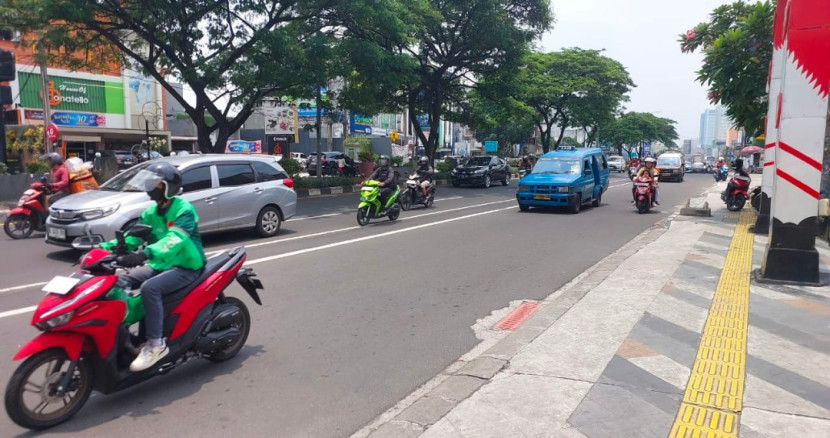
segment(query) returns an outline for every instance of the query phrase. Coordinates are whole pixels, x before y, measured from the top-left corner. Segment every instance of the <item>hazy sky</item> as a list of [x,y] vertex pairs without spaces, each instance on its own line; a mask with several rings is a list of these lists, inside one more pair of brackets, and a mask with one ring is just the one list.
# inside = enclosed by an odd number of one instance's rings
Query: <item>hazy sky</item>
[[705,88],[694,80],[703,58],[699,53],[689,54],[680,53],[677,35],[708,19],[708,14],[719,5],[731,3],[731,0],[551,0],[556,18],[554,29],[546,34],[541,43],[543,51],[554,51],[566,47],[578,47],[588,49],[605,49],[605,55],[618,60],[626,67],[637,87],[630,93],[630,101],[625,104],[627,110],[652,113],[675,120],[680,140],[699,137],[699,115],[710,106],[706,98]]

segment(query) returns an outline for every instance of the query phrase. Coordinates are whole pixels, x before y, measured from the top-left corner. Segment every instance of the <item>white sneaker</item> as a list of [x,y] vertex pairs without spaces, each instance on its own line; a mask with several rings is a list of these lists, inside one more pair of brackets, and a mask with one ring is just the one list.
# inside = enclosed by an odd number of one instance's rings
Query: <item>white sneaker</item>
[[159,347],[153,347],[146,344],[142,346],[142,347],[137,357],[130,365],[130,371],[137,372],[145,370],[149,368],[169,353],[169,349],[166,345]]

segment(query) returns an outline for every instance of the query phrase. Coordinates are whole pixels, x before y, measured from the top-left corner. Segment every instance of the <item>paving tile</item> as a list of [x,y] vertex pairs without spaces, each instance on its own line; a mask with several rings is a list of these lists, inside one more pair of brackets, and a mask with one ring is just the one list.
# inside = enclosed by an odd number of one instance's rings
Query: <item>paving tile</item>
[[472,360],[459,370],[457,374],[473,376],[483,379],[489,379],[504,367],[507,362],[504,360],[482,356]]
[[830,388],[810,379],[752,355],[747,355],[747,372],[753,375],[817,405],[825,409],[830,409]]
[[619,356],[626,359],[630,359],[639,357],[652,356],[660,354],[648,346],[628,338],[626,338],[616,353]]
[[645,324],[638,324],[632,331],[630,337],[653,348],[662,354],[681,364],[687,364],[692,365],[696,357],[700,334],[697,334],[698,337],[696,342],[692,343],[675,338],[667,334],[661,333],[659,328],[652,328]]
[[466,438],[458,432],[445,416],[431,427],[426,431],[418,438]]
[[412,405],[396,416],[395,420],[405,421],[415,423],[423,426],[427,426],[435,423],[440,419],[456,405],[455,402],[448,401],[441,398],[427,396],[419,399]]
[[784,414],[750,408],[745,408],[741,415],[741,427],[746,426],[752,430],[761,432],[765,438],[817,437],[828,437],[830,429],[830,419],[822,419],[807,417]]
[[415,424],[407,422],[392,421],[386,423],[367,437],[370,438],[414,438],[420,436],[423,432],[423,428]]
[[455,375],[448,378],[429,393],[429,397],[439,397],[458,401],[466,399],[475,391],[483,385],[487,381],[480,378],[463,375]]
[[618,356],[614,356],[609,363],[597,383],[603,383],[622,386],[628,388],[635,388],[647,390],[679,394],[683,392],[674,385],[667,382],[635,365],[629,361]]
[[655,356],[643,357],[629,359],[630,362],[648,372],[682,390],[686,388],[690,374],[690,367],[679,363],[665,356],[659,354]]
[[744,406],[771,411],[807,416],[826,418],[830,418],[830,410],[817,405],[762,379],[751,374],[747,374],[744,395]]

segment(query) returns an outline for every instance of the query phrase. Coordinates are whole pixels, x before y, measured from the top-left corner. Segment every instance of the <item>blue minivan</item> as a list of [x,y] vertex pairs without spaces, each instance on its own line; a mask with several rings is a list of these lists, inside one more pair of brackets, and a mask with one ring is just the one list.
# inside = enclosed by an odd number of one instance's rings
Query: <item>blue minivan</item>
[[532,172],[519,181],[516,197],[521,211],[527,211],[531,207],[568,207],[572,213],[578,213],[583,205],[590,202],[597,207],[601,202],[603,192],[608,189],[609,179],[609,168],[607,158],[600,148],[572,148],[562,147],[557,150],[542,155],[533,167]]

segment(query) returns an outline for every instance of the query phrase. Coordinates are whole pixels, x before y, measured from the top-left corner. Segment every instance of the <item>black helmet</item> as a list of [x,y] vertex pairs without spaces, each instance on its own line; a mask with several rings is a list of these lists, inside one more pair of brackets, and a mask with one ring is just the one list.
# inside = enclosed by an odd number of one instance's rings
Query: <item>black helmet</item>
[[166,199],[171,199],[180,193],[182,182],[182,178],[178,169],[170,163],[164,162],[156,162],[139,171],[127,184],[127,185],[148,193],[152,199],[156,200],[151,192],[155,191],[159,183],[163,183],[165,188],[162,194]]
[[419,164],[422,165],[428,165],[429,163],[429,158],[426,156],[424,156],[419,158]]
[[50,162],[51,166],[58,165],[59,165],[63,163],[63,159],[60,154],[56,153],[57,152],[53,152],[51,153],[45,154],[40,157],[41,160]]
[[390,162],[390,160],[388,156],[386,155],[382,155],[379,157],[378,164],[380,166],[388,166]]

